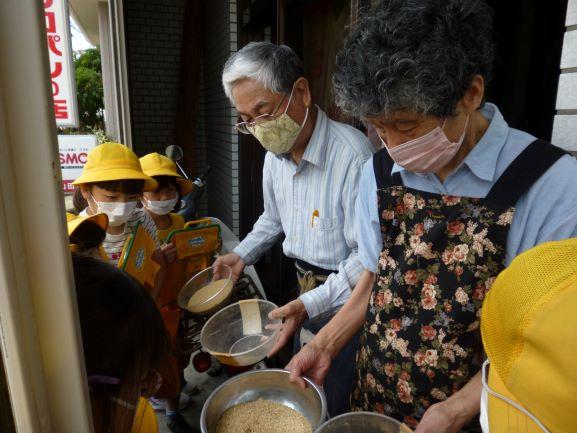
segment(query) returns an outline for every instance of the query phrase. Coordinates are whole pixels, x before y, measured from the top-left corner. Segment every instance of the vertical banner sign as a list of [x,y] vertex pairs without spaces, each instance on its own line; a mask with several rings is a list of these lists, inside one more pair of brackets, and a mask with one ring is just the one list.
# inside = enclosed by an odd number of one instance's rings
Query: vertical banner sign
[[45,16],[45,22],[50,63],[50,75],[55,115],[57,126],[64,127],[78,127],[78,111],[77,107],[75,77],[72,54],[67,0],[43,0]]
[[66,193],[72,193],[76,190],[72,183],[75,179],[79,177],[86,162],[89,151],[97,145],[97,138],[93,135],[58,135],[59,151],[60,163],[62,172],[63,190]]

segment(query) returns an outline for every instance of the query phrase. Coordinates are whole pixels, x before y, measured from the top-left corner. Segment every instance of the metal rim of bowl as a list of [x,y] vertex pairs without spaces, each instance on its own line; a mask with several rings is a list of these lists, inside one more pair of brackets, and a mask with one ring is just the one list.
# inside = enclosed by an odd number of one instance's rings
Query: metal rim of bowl
[[[202,347],[206,349],[211,354],[216,352],[207,348],[203,343],[203,338],[205,327],[220,313],[226,310],[239,304],[239,301],[221,309],[211,317],[207,321],[204,325],[201,331],[200,338],[200,342]],[[234,353],[228,352],[228,355],[232,357],[236,357],[244,355],[254,351],[260,348],[270,341],[270,339],[278,335],[280,331],[280,327],[274,331],[272,335],[263,342],[257,346],[251,349],[242,352]],[[266,303],[277,308],[279,307],[275,304],[267,300],[255,299],[260,303]]]
[[386,415],[374,412],[364,411],[356,411],[352,412],[348,412],[334,417],[329,419],[319,426],[315,431],[320,430],[325,427],[340,419],[358,415],[369,416],[385,419],[388,421],[392,421],[400,425],[402,424],[399,421]]
[[[202,302],[194,305],[200,307],[208,303],[214,299],[219,295],[229,282],[232,282],[232,268],[225,264],[222,266],[228,267],[230,270],[229,275],[226,279],[228,280],[221,289],[220,289],[214,294],[207,299]],[[192,277],[186,282],[181,290],[183,290],[188,284],[190,282],[201,274],[205,273],[214,268],[214,265],[213,265],[199,272]],[[187,304],[190,299],[192,295],[187,299]]]
[[[263,370],[254,370],[236,375],[226,381],[213,390],[204,403],[203,406],[200,417],[201,423],[200,427],[202,432],[206,432],[206,415],[208,404],[221,389],[231,382],[240,378],[257,374],[261,374],[264,372],[282,373],[283,374],[290,375],[289,371],[281,369],[265,369]],[[325,394],[321,387],[317,385],[308,378],[303,376],[302,378],[306,383],[308,387],[312,388],[321,400],[321,415],[318,427],[313,426],[313,432],[327,423],[322,422],[327,418],[327,402]]]

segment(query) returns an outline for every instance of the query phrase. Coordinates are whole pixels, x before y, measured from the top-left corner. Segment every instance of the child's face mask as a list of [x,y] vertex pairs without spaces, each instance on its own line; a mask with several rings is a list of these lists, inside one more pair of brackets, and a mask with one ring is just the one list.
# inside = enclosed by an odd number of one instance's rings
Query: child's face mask
[[165,200],[150,200],[146,198],[143,198],[142,202],[145,208],[150,212],[157,215],[167,215],[173,210],[176,205],[178,201],[178,197],[174,197],[176,198]]
[[123,225],[127,222],[134,212],[137,206],[138,201],[120,202],[107,202],[97,201],[92,195],[90,195],[96,206],[96,213],[104,213],[108,216],[109,222],[109,226],[116,227]]

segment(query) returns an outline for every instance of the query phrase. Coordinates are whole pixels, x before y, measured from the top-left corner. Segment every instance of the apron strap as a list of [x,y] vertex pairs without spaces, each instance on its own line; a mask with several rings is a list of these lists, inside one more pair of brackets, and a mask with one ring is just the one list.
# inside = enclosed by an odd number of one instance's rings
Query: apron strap
[[403,184],[402,179],[399,172],[391,173],[394,163],[386,148],[382,148],[373,155],[373,164],[376,183],[378,190],[392,186],[402,186]]
[[515,206],[519,198],[528,191],[539,178],[546,172],[562,157],[568,153],[560,148],[542,140],[536,140],[521,152],[521,153],[507,168],[495,183],[486,197],[488,201],[501,204],[508,206]]

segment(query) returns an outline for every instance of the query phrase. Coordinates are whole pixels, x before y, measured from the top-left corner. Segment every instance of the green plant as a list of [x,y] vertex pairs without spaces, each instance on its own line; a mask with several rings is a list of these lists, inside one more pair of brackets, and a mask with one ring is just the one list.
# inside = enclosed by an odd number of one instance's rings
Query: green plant
[[103,129],[104,102],[100,52],[98,48],[93,48],[84,51],[76,56],[74,60],[79,116],[79,130],[87,130],[91,128]]

